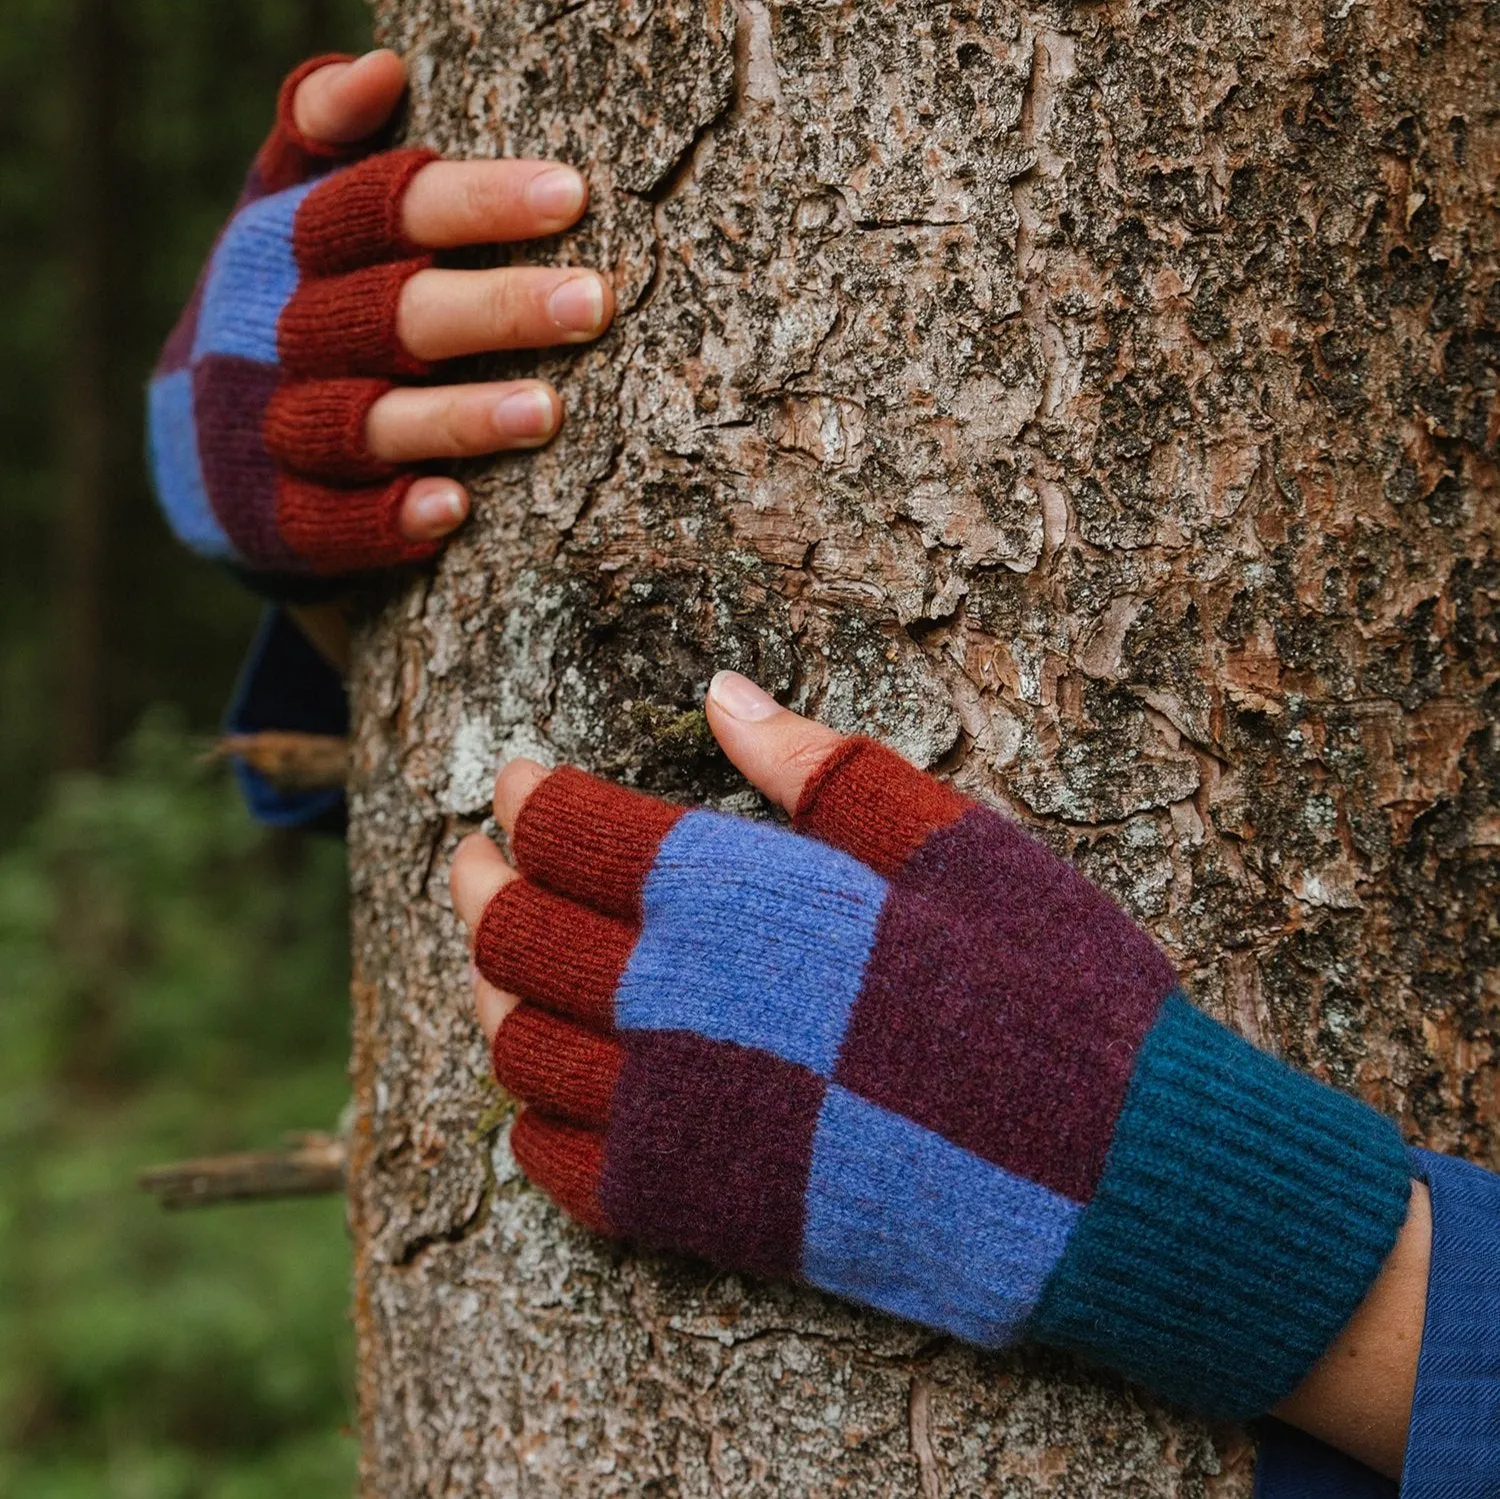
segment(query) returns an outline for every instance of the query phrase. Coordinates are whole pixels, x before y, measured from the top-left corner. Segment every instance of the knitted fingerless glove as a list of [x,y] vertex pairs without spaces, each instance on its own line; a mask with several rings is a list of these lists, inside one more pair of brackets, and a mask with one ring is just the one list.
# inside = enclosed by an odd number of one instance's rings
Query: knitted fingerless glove
[[1261,1053],[1189,1004],[1155,945],[1083,877],[1006,819],[959,796],[869,740],[849,740],[811,780],[794,819],[800,833],[656,801],[566,769],[548,776],[523,806],[512,843],[523,877],[494,897],[476,933],[475,964],[488,981],[524,999],[496,1035],[493,1065],[502,1084],[529,1104],[512,1131],[514,1156],[528,1175],[592,1228],[769,1276],[789,1276],[990,1348],[1030,1338],[1074,1349],[1213,1417],[1261,1414],[1298,1385],[1358,1306],[1392,1248],[1408,1208],[1408,1163],[1395,1127],[1370,1109]]
[[294,593],[297,575],[338,575],[423,560],[438,544],[408,542],[398,530],[397,513],[414,474],[375,460],[365,442],[365,417],[394,380],[420,377],[428,367],[405,352],[396,335],[396,308],[403,285],[432,259],[405,238],[400,225],[404,191],[435,154],[419,150],[385,151],[338,171],[331,170],[355,154],[307,140],[294,125],[291,102],[308,74],[341,58],[324,56],[298,68],[281,89],[277,123],[162,355],[148,389],[150,445],[158,498],[173,530],[193,550],[243,569],[269,593]]

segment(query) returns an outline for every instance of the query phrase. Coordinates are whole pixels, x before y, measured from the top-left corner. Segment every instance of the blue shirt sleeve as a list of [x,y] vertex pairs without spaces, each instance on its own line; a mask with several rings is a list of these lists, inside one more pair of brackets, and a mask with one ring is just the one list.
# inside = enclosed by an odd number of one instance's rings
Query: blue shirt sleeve
[[1416,1391],[1401,1490],[1402,1499],[1493,1499],[1500,1494],[1500,1177],[1462,1160],[1419,1150],[1413,1153],[1417,1169],[1432,1191],[1433,1245],[1426,1312]]
[[[341,678],[308,641],[284,610],[270,607],[265,613],[233,694],[223,727],[229,735],[274,731],[346,736],[349,723],[347,698]],[[256,820],[270,826],[342,833],[347,819],[343,790],[284,791],[241,761],[234,760],[234,771],[249,809]]]
[[1295,1429],[1273,1420],[1263,1424],[1256,1474],[1255,1499],[1397,1499],[1397,1485],[1349,1457]]
[[1466,1499],[1495,1499],[1500,1493],[1500,1176],[1455,1158],[1413,1150],[1413,1172],[1428,1184],[1432,1200],[1433,1240],[1424,1331],[1401,1487],[1314,1440],[1274,1421],[1266,1424],[1257,1472],[1256,1499],[1397,1499]]

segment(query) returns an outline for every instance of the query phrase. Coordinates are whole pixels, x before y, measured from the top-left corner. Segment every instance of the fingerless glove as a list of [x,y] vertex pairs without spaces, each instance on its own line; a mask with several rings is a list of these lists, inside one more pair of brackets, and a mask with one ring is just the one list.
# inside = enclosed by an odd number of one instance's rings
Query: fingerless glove
[[524,804],[512,842],[522,877],[495,896],[476,933],[475,964],[488,981],[524,1000],[497,1032],[493,1060],[500,1083],[531,1105],[513,1126],[512,1149],[525,1172],[589,1227],[762,1275],[791,1277],[988,1348],[1030,1338],[1076,1350],[1213,1417],[1259,1415],[1298,1385],[1362,1301],[1403,1225],[1410,1189],[1407,1157],[1394,1126],[1372,1110],[1261,1053],[1189,1003],[1162,953],[1108,898],[1010,821],[956,794],[869,740],[851,740],[809,782],[794,820],[797,832],[657,801],[566,769],[551,774]]
[[236,210],[215,245],[192,298],[164,348],[148,390],[150,446],[158,499],[176,535],[194,551],[241,568],[270,593],[293,594],[298,577],[339,575],[418,561],[435,553],[437,543],[407,541],[400,533],[397,514],[414,474],[373,458],[364,435],[369,409],[396,381],[420,378],[428,367],[405,352],[395,332],[398,303],[405,281],[432,262],[402,231],[402,205],[409,182],[435,155],[422,150],[389,150],[343,166],[356,154],[310,141],[297,129],[291,112],[297,88],[310,73],[342,58],[324,57],[302,66],[282,86],[276,126],[257,158]]

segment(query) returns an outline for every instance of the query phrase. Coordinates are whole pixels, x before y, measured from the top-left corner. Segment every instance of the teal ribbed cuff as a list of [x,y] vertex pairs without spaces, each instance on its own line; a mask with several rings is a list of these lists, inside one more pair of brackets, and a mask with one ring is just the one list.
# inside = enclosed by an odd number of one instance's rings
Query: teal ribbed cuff
[[1028,1335],[1109,1365],[1167,1397],[1216,1418],[1243,1419],[1262,1414],[1297,1386],[1341,1331],[1377,1276],[1405,1220],[1411,1191],[1408,1158],[1395,1126],[1365,1105],[1294,1071],[1243,1041],[1174,992],[1142,1045],[1102,1179],[1043,1294]]

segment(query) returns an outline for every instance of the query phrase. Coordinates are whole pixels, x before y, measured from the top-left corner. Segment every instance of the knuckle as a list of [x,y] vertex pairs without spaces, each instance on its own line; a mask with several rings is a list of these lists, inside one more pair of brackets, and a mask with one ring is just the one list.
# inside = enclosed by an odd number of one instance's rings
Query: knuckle
[[819,734],[800,739],[784,751],[781,757],[781,763],[784,770],[801,775],[810,774],[818,768],[837,745],[840,737],[830,732],[827,737]]
[[464,889],[468,879],[471,865],[481,856],[479,844],[474,841],[484,836],[476,833],[468,835],[460,844],[454,855],[449,868],[449,880],[450,892],[457,895]]
[[430,319],[432,278],[435,273],[427,270],[421,270],[408,278],[402,286],[397,300],[396,321],[397,337],[409,352],[420,357],[423,343],[422,334],[426,324]]
[[486,320],[492,336],[497,340],[510,340],[516,335],[518,328],[518,311],[513,278],[504,270],[490,272],[484,295]]
[[516,761],[501,766],[496,776],[494,786],[494,799],[497,803],[503,800],[507,788],[515,776]]
[[440,414],[434,423],[434,434],[440,439],[443,449],[441,456],[464,456],[476,450],[478,424],[477,415],[468,404],[454,395],[443,398]]
[[504,207],[503,195],[493,173],[482,169],[485,164],[466,163],[461,165],[461,176],[457,184],[456,205],[467,226],[471,228],[488,228],[498,219]]
[[332,124],[329,105],[329,89],[337,74],[333,65],[310,74],[298,88],[293,104],[293,118],[299,130],[312,141],[323,141],[329,136]]
[[388,461],[394,456],[391,451],[399,419],[394,399],[396,392],[389,392],[373,403],[366,414],[364,434],[366,445],[377,459]]

